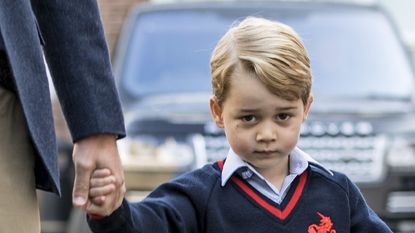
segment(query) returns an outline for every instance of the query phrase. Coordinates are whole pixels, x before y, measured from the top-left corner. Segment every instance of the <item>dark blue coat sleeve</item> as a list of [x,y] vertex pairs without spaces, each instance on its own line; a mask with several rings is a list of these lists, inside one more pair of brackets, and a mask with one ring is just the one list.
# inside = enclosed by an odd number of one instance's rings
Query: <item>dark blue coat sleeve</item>
[[155,233],[178,233],[176,232],[186,233],[203,232],[204,224],[205,214],[212,188],[216,184],[218,179],[211,179],[212,176],[208,176],[202,172],[199,172],[187,175],[170,182],[162,185],[141,202],[133,203],[124,200],[122,206],[111,215],[103,219],[99,220],[88,219],[89,227],[96,233]]
[[61,105],[74,141],[90,135],[101,133],[113,133],[122,138],[125,134],[123,118],[120,104],[112,72],[107,46],[96,0],[45,1],[41,0],[32,0],[32,7],[35,14],[40,34],[44,47],[44,52]]
[[138,203],[132,203],[124,200],[121,207],[108,217],[100,220],[96,220],[88,219],[90,227],[93,232],[100,233],[156,233],[198,232],[197,227],[198,223],[197,222],[195,210],[190,201],[186,200],[186,197],[176,195],[171,193],[166,196],[160,198],[150,197],[143,201]]

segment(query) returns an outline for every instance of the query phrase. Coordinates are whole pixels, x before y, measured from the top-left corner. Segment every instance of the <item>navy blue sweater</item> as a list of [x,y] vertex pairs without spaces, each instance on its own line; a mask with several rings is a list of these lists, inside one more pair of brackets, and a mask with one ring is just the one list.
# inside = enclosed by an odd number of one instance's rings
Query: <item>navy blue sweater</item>
[[359,190],[345,175],[335,172],[333,176],[317,167],[312,165],[300,176],[293,182],[287,195],[281,204],[277,204],[258,192],[246,182],[235,174],[225,186],[221,187],[221,169],[223,163],[219,162],[181,176],[160,186],[141,202],[137,203],[131,203],[125,200],[120,208],[108,217],[100,220],[87,219],[92,230],[97,233],[194,233],[198,232],[215,233],[303,233],[390,233],[391,231],[386,225],[367,205]]

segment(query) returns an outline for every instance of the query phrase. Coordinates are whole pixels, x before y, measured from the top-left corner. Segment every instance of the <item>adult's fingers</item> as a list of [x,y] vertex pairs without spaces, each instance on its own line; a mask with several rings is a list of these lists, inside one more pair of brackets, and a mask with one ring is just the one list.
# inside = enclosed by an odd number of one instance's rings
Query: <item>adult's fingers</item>
[[90,179],[92,171],[92,166],[87,165],[75,160],[74,162],[75,168],[75,175],[72,200],[75,207],[84,207],[88,199],[89,193],[89,187]]
[[114,206],[113,205],[113,210],[114,210],[118,208],[122,205],[122,202],[124,198],[126,192],[126,188],[125,184],[124,179],[123,179],[121,184],[119,190],[118,194],[117,199]]
[[78,174],[75,178],[73,193],[73,205],[76,207],[83,207],[86,203],[88,197],[89,187],[89,183],[86,177],[88,176],[82,174]]

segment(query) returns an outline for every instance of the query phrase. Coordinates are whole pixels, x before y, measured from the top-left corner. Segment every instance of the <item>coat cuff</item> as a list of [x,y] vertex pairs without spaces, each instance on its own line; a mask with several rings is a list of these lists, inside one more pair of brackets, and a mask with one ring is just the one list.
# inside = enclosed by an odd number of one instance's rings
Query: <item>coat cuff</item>
[[93,232],[98,233],[110,233],[129,232],[127,231],[122,229],[127,228],[130,224],[129,220],[131,215],[129,214],[130,210],[128,202],[126,199],[124,199],[121,206],[110,215],[106,217],[100,219],[96,219],[91,217],[87,215],[87,220],[88,224],[92,231]]

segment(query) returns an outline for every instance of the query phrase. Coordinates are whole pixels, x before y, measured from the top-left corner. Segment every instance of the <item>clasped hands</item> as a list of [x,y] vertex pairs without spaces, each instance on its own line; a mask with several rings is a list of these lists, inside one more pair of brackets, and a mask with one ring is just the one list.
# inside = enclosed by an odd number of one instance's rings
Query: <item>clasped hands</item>
[[73,159],[75,170],[75,175],[72,200],[74,206],[85,210],[87,214],[94,218],[101,218],[109,215],[114,211],[121,206],[126,190],[124,180],[124,175],[120,157],[118,153],[115,135],[107,134],[99,134],[84,138],[74,143],[73,155]]

